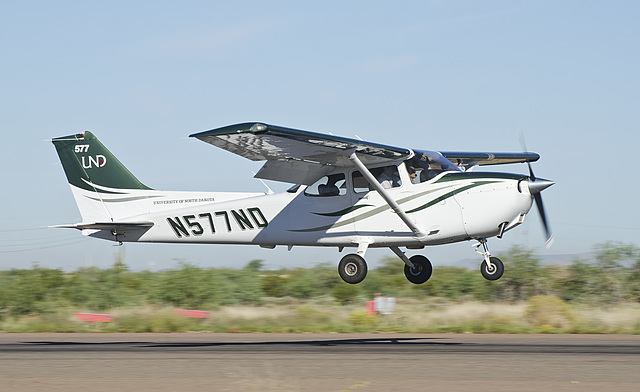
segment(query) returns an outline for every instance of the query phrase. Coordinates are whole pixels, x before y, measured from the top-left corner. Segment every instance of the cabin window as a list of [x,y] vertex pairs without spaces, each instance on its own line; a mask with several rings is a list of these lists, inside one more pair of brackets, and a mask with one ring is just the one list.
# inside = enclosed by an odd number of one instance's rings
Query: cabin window
[[416,154],[412,159],[405,161],[406,168],[412,183],[416,184],[428,181],[434,178],[443,172],[452,171],[460,171],[455,165],[438,153],[432,152],[423,152],[415,150]]
[[346,176],[342,173],[338,173],[323,177],[305,189],[305,195],[310,196],[316,196],[323,197],[345,195],[346,193]]
[[[393,188],[401,186],[402,183],[399,175],[397,166],[393,165],[383,167],[370,169],[372,174],[380,183],[385,189]],[[373,188],[359,171],[355,171],[352,176],[354,191],[357,193],[364,193],[374,189]]]

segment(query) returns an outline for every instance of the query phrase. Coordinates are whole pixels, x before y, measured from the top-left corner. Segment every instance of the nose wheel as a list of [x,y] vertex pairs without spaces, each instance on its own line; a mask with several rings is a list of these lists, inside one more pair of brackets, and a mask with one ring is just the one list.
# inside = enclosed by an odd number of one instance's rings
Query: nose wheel
[[[482,276],[486,279],[492,281],[497,280],[503,275],[504,271],[504,264],[500,259],[496,257],[492,257],[488,249],[487,243],[486,239],[479,239],[477,244],[474,245],[475,251],[483,256],[484,260],[481,264],[480,268]],[[482,245],[484,251],[480,251],[478,248]]]
[[495,257],[490,257],[488,264],[486,260],[482,262],[481,267],[480,266],[482,276],[486,279],[491,281],[499,279],[503,275],[504,271],[504,264],[499,258]]

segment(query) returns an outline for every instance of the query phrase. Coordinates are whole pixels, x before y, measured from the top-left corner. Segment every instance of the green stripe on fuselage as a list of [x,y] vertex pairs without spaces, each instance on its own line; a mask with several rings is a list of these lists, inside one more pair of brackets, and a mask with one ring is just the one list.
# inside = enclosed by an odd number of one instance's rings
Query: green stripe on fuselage
[[[337,228],[360,221],[383,212],[391,208],[386,204],[341,222],[307,229],[287,230],[293,232],[303,232],[324,231],[333,228]],[[486,181],[476,181],[471,184],[453,190],[428,202],[421,206],[408,211],[407,213],[417,212],[423,210],[454,196],[455,195],[478,186],[499,182],[499,181],[488,180]],[[401,205],[411,200],[451,187],[455,187],[455,184],[449,184],[445,186],[425,191],[397,200],[397,204]],[[332,213],[313,213],[317,215],[332,216],[342,216],[354,211],[361,206],[354,206]],[[494,177],[492,173],[482,173],[490,175],[484,176],[474,176],[479,179],[482,178],[519,179],[523,176],[502,177]],[[470,176],[464,176],[467,178],[457,180],[467,182]],[[453,181],[456,179],[451,179],[442,182],[448,182]],[[440,183],[441,179],[435,182]],[[360,205],[363,207],[368,205]]]
[[406,211],[407,214],[417,212],[425,209],[441,202],[449,198],[467,190],[479,186],[497,182],[498,181],[479,181],[466,186],[456,189],[445,194],[419,207]]

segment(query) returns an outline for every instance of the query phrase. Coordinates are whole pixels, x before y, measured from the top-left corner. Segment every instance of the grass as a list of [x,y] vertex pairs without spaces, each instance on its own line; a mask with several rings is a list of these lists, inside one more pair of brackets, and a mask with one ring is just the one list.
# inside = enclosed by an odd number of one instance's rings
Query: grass
[[512,304],[503,303],[455,302],[439,299],[416,300],[412,299],[400,299],[393,314],[382,316],[368,314],[363,303],[344,306],[336,305],[328,298],[305,301],[290,299],[266,300],[264,306],[227,306],[211,309],[209,319],[189,319],[177,315],[172,308],[151,306],[113,309],[109,313],[114,315],[113,323],[93,323],[77,321],[71,309],[61,309],[45,315],[30,315],[17,318],[6,317],[0,321],[0,331],[9,332],[175,332],[198,331],[227,332],[308,332],[313,333],[344,332],[440,333],[445,332],[468,333],[607,333],[640,334],[640,304],[624,304],[607,308],[579,306],[573,307],[555,298],[534,298],[527,302]]

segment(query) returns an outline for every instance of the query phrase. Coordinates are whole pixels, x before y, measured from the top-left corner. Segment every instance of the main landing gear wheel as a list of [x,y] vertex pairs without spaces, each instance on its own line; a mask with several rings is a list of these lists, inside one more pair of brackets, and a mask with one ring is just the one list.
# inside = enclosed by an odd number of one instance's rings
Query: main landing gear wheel
[[351,284],[355,284],[359,283],[366,277],[367,271],[367,265],[364,259],[360,256],[356,254],[348,254],[341,259],[338,266],[338,271],[341,278],[347,283]]
[[481,271],[482,275],[485,279],[493,281],[499,279],[503,275],[504,271],[504,264],[499,258],[495,257],[490,257],[490,265],[488,265],[486,260],[482,262],[481,267]]
[[424,283],[431,277],[432,273],[432,265],[429,260],[425,257],[420,255],[415,255],[409,259],[414,266],[413,269],[406,265],[404,267],[404,273],[406,278],[412,283],[416,284],[420,284]]

